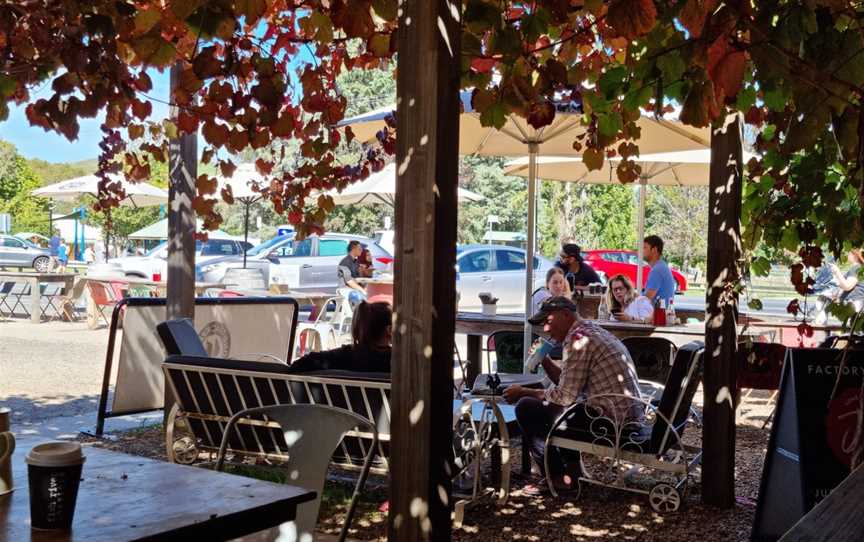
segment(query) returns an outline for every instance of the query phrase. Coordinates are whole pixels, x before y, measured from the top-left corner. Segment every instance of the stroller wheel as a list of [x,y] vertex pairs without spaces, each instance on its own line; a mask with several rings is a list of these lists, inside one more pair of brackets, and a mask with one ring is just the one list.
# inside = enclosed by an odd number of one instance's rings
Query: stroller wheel
[[665,483],[658,483],[653,486],[650,491],[648,496],[650,505],[652,509],[659,513],[668,513],[677,511],[681,505],[681,494],[676,488],[669,484]]

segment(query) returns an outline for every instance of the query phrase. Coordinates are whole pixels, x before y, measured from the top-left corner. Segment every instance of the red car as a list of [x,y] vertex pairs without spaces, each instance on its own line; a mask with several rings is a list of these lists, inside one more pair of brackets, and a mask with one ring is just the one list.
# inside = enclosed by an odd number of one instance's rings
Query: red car
[[[636,284],[638,255],[636,251],[620,250],[611,250],[602,249],[582,251],[583,257],[598,273],[603,272],[608,279],[618,274],[622,274],[628,277],[634,285]],[[684,292],[687,288],[687,281],[685,276],[670,266],[673,277],[677,283],[677,292]],[[643,281],[647,281],[650,268],[649,264],[643,263]]]

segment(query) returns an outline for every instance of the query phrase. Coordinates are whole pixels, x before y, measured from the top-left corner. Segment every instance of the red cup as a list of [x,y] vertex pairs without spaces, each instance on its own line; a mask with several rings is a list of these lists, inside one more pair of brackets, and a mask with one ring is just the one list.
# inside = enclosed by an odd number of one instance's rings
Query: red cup
[[157,272],[155,272],[152,274],[152,278],[153,282],[161,282],[162,278],[162,277],[161,273]]

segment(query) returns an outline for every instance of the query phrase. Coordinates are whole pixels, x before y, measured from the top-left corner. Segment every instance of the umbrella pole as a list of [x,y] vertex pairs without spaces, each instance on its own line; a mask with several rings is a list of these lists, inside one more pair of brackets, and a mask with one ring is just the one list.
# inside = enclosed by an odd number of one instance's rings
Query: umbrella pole
[[644,282],[643,279],[644,245],[643,240],[645,236],[645,213],[646,201],[647,181],[647,177],[640,177],[638,215],[637,244],[638,259],[637,274],[637,281],[636,290],[641,294]]
[[534,277],[533,269],[536,235],[536,218],[537,160],[539,145],[535,142],[529,142],[529,149],[528,207],[527,228],[525,304],[525,311],[526,317],[524,330],[523,353],[526,359],[532,343],[533,326],[527,321],[533,314],[532,300]]
[[[249,199],[244,201],[245,207],[244,232],[244,243],[248,243],[249,216],[249,211],[250,203]],[[244,244],[243,257],[243,268],[246,269],[247,263],[247,259],[246,250]]]

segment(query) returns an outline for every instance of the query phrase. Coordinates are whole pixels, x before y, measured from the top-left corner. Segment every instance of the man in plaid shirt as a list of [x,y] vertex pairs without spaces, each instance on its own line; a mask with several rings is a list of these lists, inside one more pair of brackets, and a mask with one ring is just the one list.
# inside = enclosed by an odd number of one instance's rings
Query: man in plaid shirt
[[[504,397],[510,403],[516,402],[516,417],[524,438],[530,439],[532,456],[543,471],[544,465],[544,443],[553,423],[567,408],[581,398],[605,394],[619,394],[623,396],[641,397],[634,365],[626,348],[615,336],[594,323],[581,319],[577,314],[578,306],[565,297],[552,297],[545,301],[536,315],[528,320],[534,325],[544,324],[544,331],[554,340],[563,343],[564,353],[560,367],[547,357],[542,364],[553,385],[547,389],[532,389],[514,385],[505,390]],[[591,420],[601,414],[619,424],[638,419],[640,415],[639,404],[624,397],[595,401],[588,400],[588,404],[580,407],[568,421],[568,428],[587,428]],[[550,475],[556,488],[566,490],[581,473],[581,464],[578,452],[550,450]],[[539,492],[546,484],[525,488],[528,493]]]

